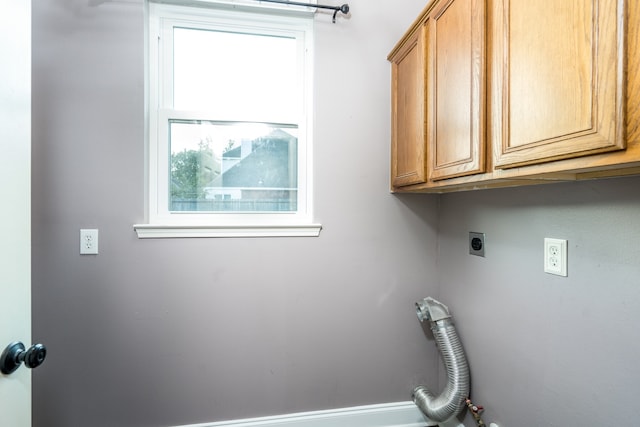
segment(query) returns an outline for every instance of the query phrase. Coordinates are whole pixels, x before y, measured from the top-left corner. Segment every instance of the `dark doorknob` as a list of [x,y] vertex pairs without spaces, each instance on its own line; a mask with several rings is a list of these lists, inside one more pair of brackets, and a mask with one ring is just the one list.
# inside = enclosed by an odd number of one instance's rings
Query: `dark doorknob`
[[47,351],[45,346],[42,344],[33,344],[30,348],[25,350],[25,345],[21,342],[13,342],[5,348],[0,357],[0,370],[3,374],[7,375],[12,373],[19,368],[20,364],[24,363],[27,368],[34,368],[40,366],[45,360]]

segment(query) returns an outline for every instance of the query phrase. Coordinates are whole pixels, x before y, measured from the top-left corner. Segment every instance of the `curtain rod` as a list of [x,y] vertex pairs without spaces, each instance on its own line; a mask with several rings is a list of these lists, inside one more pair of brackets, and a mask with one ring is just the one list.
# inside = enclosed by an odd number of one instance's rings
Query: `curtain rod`
[[323,5],[292,1],[284,0],[256,0],[259,1],[275,3],[291,5],[300,6],[304,6],[308,7],[334,10],[332,21],[334,24],[336,21],[336,16],[339,11],[344,14],[348,14],[350,9],[348,4],[344,4],[340,6]]

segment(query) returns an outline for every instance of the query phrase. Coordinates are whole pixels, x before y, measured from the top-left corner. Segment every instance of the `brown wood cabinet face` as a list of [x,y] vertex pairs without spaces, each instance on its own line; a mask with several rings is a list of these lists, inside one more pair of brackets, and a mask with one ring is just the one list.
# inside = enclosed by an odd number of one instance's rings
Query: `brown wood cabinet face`
[[448,0],[435,7],[425,22],[427,54],[427,94],[429,94],[427,106],[427,133],[429,166],[429,179],[434,181],[484,172],[485,168],[485,17],[484,0]]
[[420,27],[395,55],[389,58],[392,64],[392,142],[391,165],[391,187],[397,187],[426,182],[425,103],[425,82],[424,33]]
[[627,132],[625,136],[628,142],[640,141],[640,2],[636,1],[631,1],[627,6],[627,18],[626,39],[627,59],[625,65],[627,69],[626,74],[627,81],[626,94],[627,92],[626,105],[626,118]]
[[[640,0],[572,0],[542,1],[520,0],[436,0],[429,3],[388,57],[393,65],[393,142],[392,187],[395,191],[437,193],[610,177],[640,174]],[[418,97],[399,106],[396,93],[402,88],[414,87]],[[405,61],[406,65],[399,83],[398,64]],[[398,136],[401,132],[410,135],[410,144]]]
[[491,115],[493,134],[494,168],[501,169],[625,149],[624,126],[624,0],[567,0],[548,2],[525,0],[493,0],[492,4],[492,66],[494,79],[490,82],[492,104]]

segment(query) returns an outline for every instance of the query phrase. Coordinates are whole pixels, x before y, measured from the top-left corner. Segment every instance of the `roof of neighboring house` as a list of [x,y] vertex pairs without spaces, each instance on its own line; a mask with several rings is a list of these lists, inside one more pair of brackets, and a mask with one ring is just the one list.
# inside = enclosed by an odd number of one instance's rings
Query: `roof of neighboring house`
[[241,146],[237,146],[224,152],[222,156],[223,156],[223,160],[225,158],[240,158],[241,156]]
[[[296,152],[290,153],[290,149],[296,151],[297,141],[295,137],[281,130],[277,129],[266,136],[252,141],[253,147],[252,152],[224,173],[212,181],[207,187],[243,187],[289,188],[297,186],[297,159],[290,161],[289,156],[296,156]],[[224,157],[240,157],[239,153],[229,153],[240,148],[240,146],[226,152]]]

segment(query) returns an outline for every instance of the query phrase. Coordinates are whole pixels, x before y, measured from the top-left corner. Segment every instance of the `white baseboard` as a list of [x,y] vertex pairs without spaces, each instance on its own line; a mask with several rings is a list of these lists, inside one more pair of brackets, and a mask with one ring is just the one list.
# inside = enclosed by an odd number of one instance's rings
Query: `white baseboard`
[[362,406],[329,410],[308,412],[239,420],[187,425],[174,427],[416,427],[437,426],[437,424],[425,418],[413,402],[398,402],[392,403]]

